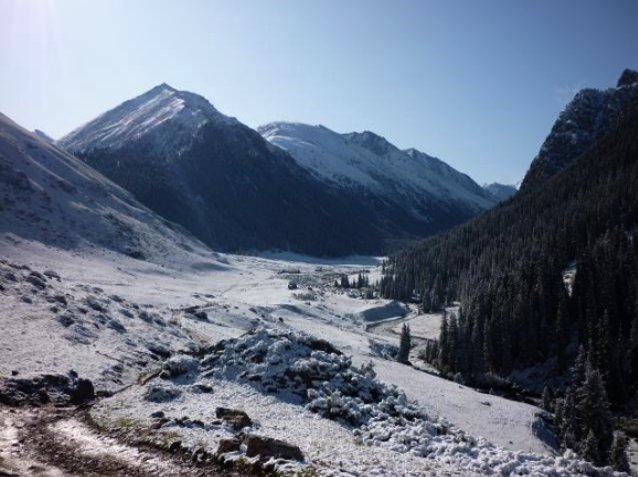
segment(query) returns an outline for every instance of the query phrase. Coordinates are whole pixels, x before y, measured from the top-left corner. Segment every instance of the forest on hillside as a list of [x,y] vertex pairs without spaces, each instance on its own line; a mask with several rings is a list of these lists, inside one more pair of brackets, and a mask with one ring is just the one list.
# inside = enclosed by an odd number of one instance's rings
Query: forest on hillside
[[[541,187],[521,194],[477,218],[446,233],[425,240],[389,258],[385,265],[381,286],[384,297],[419,302],[425,310],[439,309],[457,299],[461,304],[458,316],[450,316],[443,321],[439,340],[429,346],[425,356],[445,374],[470,383],[480,383],[490,376],[509,377],[513,371],[538,366],[548,370],[548,408],[556,405],[578,408],[593,391],[584,391],[583,386],[599,386],[598,397],[603,403],[609,400],[613,409],[622,410],[638,390],[638,242],[634,239],[638,224],[638,114],[633,107],[604,139]],[[574,448],[574,442],[592,449],[582,451],[596,462],[607,462],[612,441],[606,414],[597,418],[573,412],[571,423],[562,408],[557,413],[557,426],[564,446]],[[574,281],[564,279],[564,271],[575,268]],[[586,442],[590,433],[600,436],[596,445]]]

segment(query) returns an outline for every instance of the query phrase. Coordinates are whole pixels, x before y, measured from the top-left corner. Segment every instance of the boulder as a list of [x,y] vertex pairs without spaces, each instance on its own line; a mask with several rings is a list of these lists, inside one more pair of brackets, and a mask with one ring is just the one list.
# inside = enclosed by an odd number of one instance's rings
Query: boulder
[[69,389],[70,401],[73,404],[79,404],[95,399],[95,392],[94,387],[92,383],[89,379],[83,378],[78,378],[74,383]]
[[220,456],[218,455],[224,454],[230,452],[234,452],[239,451],[242,443],[242,439],[237,437],[230,439],[220,439],[215,455]]
[[245,440],[246,448],[246,456],[253,457],[259,456],[260,461],[265,461],[271,458],[278,458],[290,460],[304,461],[304,456],[300,448],[296,446],[277,439],[253,435],[249,435]]
[[43,272],[43,275],[51,279],[55,279],[58,281],[62,281],[58,273],[52,270],[47,270]]
[[220,419],[229,424],[236,430],[242,429],[246,427],[252,426],[252,421],[248,415],[244,411],[233,409],[218,407],[215,412],[217,418]]

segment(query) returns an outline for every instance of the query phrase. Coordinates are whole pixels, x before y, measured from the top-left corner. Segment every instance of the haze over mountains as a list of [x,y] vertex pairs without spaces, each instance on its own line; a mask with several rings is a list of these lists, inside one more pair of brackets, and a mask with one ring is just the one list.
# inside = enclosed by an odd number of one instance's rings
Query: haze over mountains
[[369,132],[340,135],[322,127],[276,123],[259,128],[269,142],[257,132],[218,111],[203,97],[162,84],[141,95],[118,106],[59,140],[57,145],[74,154],[135,195],[138,200],[167,219],[179,223],[208,245],[219,250],[281,249],[318,255],[342,255],[356,253],[384,253],[409,240],[430,235],[453,226],[494,205],[497,201],[469,178],[439,160],[414,150],[401,151],[381,137]]

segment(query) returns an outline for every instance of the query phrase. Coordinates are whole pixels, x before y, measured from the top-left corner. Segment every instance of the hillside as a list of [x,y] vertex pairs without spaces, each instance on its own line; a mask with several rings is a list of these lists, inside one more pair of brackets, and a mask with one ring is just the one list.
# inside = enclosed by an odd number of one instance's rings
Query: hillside
[[159,217],[141,204],[130,194],[76,158],[54,146],[38,135],[28,132],[0,113],[0,232],[16,239],[35,241],[67,250],[103,248],[134,257],[159,262],[179,261],[184,262],[201,260],[200,253],[210,253],[204,245],[179,226]]
[[[458,373],[466,382],[484,383],[491,373],[506,377],[539,394],[544,385],[559,398],[553,406],[582,406],[578,400],[592,393],[581,391],[580,386],[598,386],[604,381],[605,389],[596,391],[601,401],[598,434],[600,441],[583,448],[591,421],[574,412],[580,423],[574,428],[568,418],[557,418],[558,432],[564,446],[577,449],[599,463],[606,462],[611,436],[605,403],[608,396],[615,410],[623,412],[638,390],[638,249],[633,238],[638,222],[638,108],[632,106],[622,111],[615,126],[588,151],[538,188],[523,190],[510,201],[449,232],[427,240],[390,258],[386,265],[382,285],[385,296],[407,300],[416,299],[427,309],[439,307],[452,300],[461,300],[461,312],[442,327],[438,342],[427,351],[428,358],[450,376]],[[570,375],[565,372],[574,365]]]

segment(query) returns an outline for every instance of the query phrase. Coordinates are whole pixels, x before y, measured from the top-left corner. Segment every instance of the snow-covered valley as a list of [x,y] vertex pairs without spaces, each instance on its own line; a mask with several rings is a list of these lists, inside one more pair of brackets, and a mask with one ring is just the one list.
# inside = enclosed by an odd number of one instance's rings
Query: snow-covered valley
[[[202,459],[243,433],[277,439],[298,446],[304,460],[275,459],[268,463],[283,472],[300,473],[312,469],[322,475],[493,475],[495,470],[505,475],[520,471],[534,475],[584,475],[594,468],[572,456],[560,457],[547,443],[553,441],[536,407],[482,393],[383,357],[382,346],[397,346],[398,338],[366,331],[370,317],[387,320],[399,306],[378,298],[369,299],[333,286],[336,277],[364,272],[378,275],[378,260],[370,258],[322,261],[305,257],[269,254],[263,257],[217,254],[203,255],[200,262],[142,261],[104,249],[66,251],[7,234],[0,238],[2,253],[2,301],[0,345],[4,358],[0,363],[6,397],[12,382],[47,375],[74,375],[91,380],[98,398],[88,414],[100,430],[123,442],[140,442],[194,453]],[[372,417],[350,422],[327,414],[315,392],[329,393],[336,404],[346,374],[358,395],[367,385],[383,394],[369,401],[344,397],[344,406],[366,408]],[[337,366],[330,389],[325,389],[327,376],[320,375],[300,388],[312,401],[293,392],[298,384],[274,376],[268,388],[265,377],[276,372],[271,356],[278,356],[285,369],[301,365],[330,370]],[[275,351],[276,341],[288,340],[286,349],[298,347],[306,335],[327,344],[325,350],[298,354]],[[234,427],[215,415],[217,407],[245,411],[250,420],[248,427]],[[242,348],[233,339],[254,341],[243,346],[274,348],[260,368],[252,354],[240,359]],[[253,462],[244,444],[222,456],[229,462]],[[421,324],[426,330],[434,315],[411,316],[412,327]],[[263,386],[235,371],[222,370],[242,370],[264,378]],[[224,367],[209,358],[214,350],[224,350]],[[390,412],[378,403],[389,400],[403,403]],[[288,284],[293,280],[298,288],[290,290]]]

